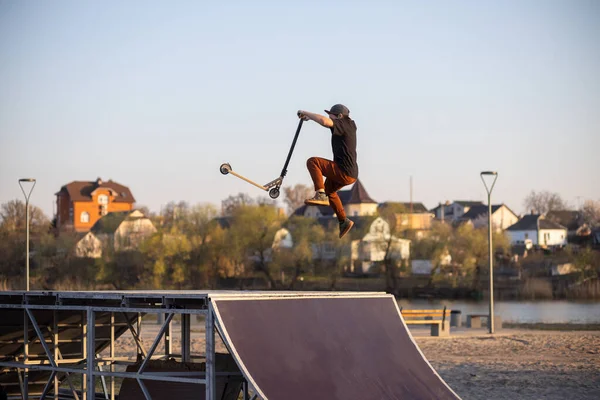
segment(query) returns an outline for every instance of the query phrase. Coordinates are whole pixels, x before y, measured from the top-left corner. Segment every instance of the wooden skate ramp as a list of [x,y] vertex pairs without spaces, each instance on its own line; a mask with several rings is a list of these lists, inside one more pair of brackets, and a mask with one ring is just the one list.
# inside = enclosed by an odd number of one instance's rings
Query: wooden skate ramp
[[359,399],[455,399],[459,398],[435,372],[418,348],[402,319],[394,298],[388,295],[358,296],[310,297],[211,298],[219,329],[240,368],[261,398],[273,400],[295,400],[318,399],[338,400]]

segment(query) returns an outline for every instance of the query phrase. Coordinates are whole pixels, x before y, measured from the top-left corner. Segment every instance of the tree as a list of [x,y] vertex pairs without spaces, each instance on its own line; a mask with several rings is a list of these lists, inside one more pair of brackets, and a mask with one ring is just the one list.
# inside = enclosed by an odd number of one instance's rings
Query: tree
[[[489,255],[488,232],[488,228],[475,228],[470,224],[462,224],[452,234],[449,244],[449,248],[453,263],[465,275],[472,276],[474,288],[478,288],[482,267],[488,265]],[[502,232],[495,232],[492,238],[494,249],[494,254],[501,252],[506,253],[510,246],[508,237]],[[458,270],[455,270],[453,276],[457,275]]]
[[[26,262],[26,210],[25,203],[19,200],[13,200],[0,205],[0,281],[6,279],[13,287],[18,288],[24,287],[24,269]],[[50,228],[50,222],[39,207],[30,205],[30,254],[34,254],[39,248],[39,244],[42,236],[47,235]],[[36,268],[36,263],[30,265],[31,269],[32,279]],[[10,282],[18,282],[13,284]]]
[[183,201],[178,202],[180,203],[173,202],[169,202],[166,206],[161,209],[160,216],[161,224],[168,230],[175,226],[179,226],[185,223],[189,210],[189,205]]
[[344,271],[344,267],[351,263],[351,235],[347,234],[344,238],[339,239],[339,226],[337,220],[333,218],[323,231],[323,239],[318,242],[317,245],[321,254],[333,254],[333,259],[321,259],[321,266],[322,272],[330,279],[330,289],[335,291],[338,280],[342,275]]
[[591,227],[595,227],[600,225],[600,201],[586,200],[583,205],[581,209],[582,216],[583,222],[587,224]]
[[275,234],[281,227],[283,219],[274,206],[269,205],[249,206],[245,205],[234,208],[233,219],[233,223],[229,231],[233,240],[237,243],[234,245],[244,252],[246,256],[252,258],[255,262],[255,266],[258,271],[264,274],[268,281],[271,288],[275,288],[277,285],[273,276],[269,259]]
[[[136,257],[121,254],[119,258],[115,258],[115,262],[113,266],[118,269],[112,271],[111,275],[113,285],[117,288],[130,287],[140,284],[156,288],[174,287],[180,289],[189,286],[189,261],[192,248],[189,238],[176,227],[172,227],[168,230],[160,230],[144,241],[140,249],[144,259],[143,268],[139,268]],[[130,263],[130,268],[119,268],[126,263]]]
[[221,202],[221,214],[224,216],[232,216],[238,208],[245,206],[250,206],[255,204],[254,199],[247,194],[243,193],[239,193],[236,195],[231,195]]
[[545,214],[551,211],[563,210],[568,209],[568,205],[561,197],[558,193],[554,193],[547,191],[537,192],[533,191],[524,199],[524,204],[527,210],[532,210],[538,214]]
[[323,228],[319,225],[315,219],[298,216],[293,216],[286,225],[292,237],[293,245],[292,249],[274,249],[273,258],[273,268],[290,276],[290,280],[287,289],[293,289],[298,279],[303,272],[306,272],[313,262],[313,247],[322,241],[324,234]]
[[284,189],[285,197],[284,201],[288,209],[288,214],[291,215],[295,210],[304,205],[304,201],[308,198],[313,194],[314,190],[313,188],[303,184],[297,184],[292,187],[285,187]]
[[402,204],[396,203],[387,203],[379,209],[379,216],[389,224],[389,233],[384,235],[384,241],[379,244],[380,249],[384,252],[383,264],[386,281],[386,291],[393,293],[397,293],[398,283],[398,268],[399,270],[398,259],[394,255],[394,246],[397,240],[397,236],[402,230],[402,214],[406,213],[406,209]]
[[[16,231],[21,230],[24,232],[26,228],[26,211],[25,202],[18,200],[13,200],[1,205],[0,208],[0,229],[11,231]],[[41,209],[30,204],[30,230],[31,234],[43,232],[47,232],[50,226],[50,222],[48,218]]]

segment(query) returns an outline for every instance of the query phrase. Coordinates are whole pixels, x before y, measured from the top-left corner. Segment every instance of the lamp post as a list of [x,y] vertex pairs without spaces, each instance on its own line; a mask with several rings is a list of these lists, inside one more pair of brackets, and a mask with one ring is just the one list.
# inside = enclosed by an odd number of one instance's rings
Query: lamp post
[[[488,196],[488,231],[489,253],[489,292],[490,290],[489,299],[489,310],[488,325],[490,334],[494,334],[494,309],[493,298],[494,294],[493,289],[493,254],[492,231],[492,215],[491,194],[498,176],[497,172],[491,171],[482,171],[480,175],[486,189]],[[483,176],[493,176],[494,178],[492,183],[489,188]]]
[[[29,224],[30,220],[29,211],[29,199],[34,187],[36,183],[36,180],[32,178],[24,178],[19,180],[19,184],[25,197],[26,201],[26,290],[29,291]],[[24,189],[22,183],[31,183],[33,184],[30,189],[28,195]]]

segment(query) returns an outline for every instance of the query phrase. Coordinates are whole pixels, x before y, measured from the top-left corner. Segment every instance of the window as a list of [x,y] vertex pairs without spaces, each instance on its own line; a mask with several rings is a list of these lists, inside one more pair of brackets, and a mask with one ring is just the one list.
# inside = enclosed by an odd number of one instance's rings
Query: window
[[80,215],[80,222],[83,223],[89,223],[90,217],[89,213],[84,211]]
[[525,233],[525,239],[528,239],[529,238],[529,234],[527,233]]
[[98,203],[102,205],[107,205],[109,200],[107,195],[99,195],[98,198]]

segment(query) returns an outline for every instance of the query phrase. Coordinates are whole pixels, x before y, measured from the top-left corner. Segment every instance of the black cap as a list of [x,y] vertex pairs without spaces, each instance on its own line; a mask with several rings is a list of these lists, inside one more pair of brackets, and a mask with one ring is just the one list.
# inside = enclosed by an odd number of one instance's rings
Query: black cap
[[344,116],[349,116],[350,110],[345,106],[341,104],[334,104],[336,105],[332,106],[330,110],[324,110],[325,112],[329,114],[338,115],[342,114]]

